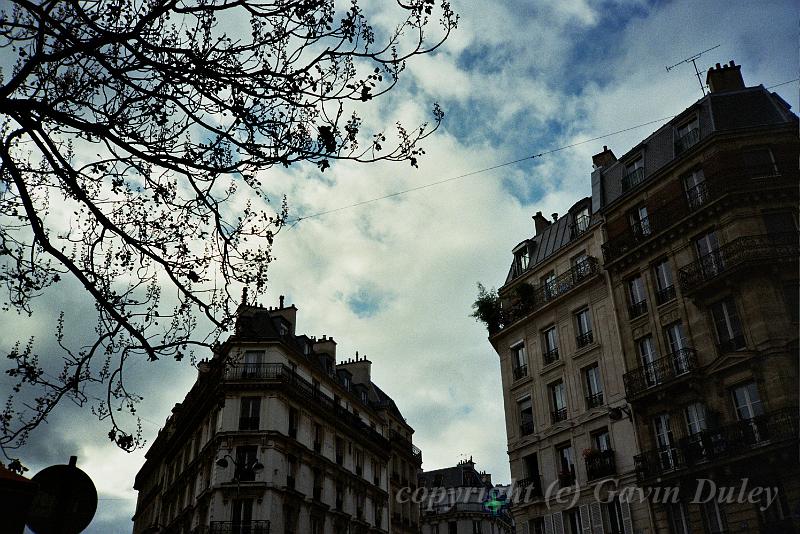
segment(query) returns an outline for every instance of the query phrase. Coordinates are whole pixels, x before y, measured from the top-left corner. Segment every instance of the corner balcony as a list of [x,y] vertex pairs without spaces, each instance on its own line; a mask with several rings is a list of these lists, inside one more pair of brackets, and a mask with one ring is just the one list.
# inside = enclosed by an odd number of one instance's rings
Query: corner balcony
[[623,377],[627,397],[629,401],[638,400],[651,393],[665,389],[674,383],[692,374],[698,367],[695,349],[686,348],[677,351],[667,356],[655,360],[651,363],[625,373]]
[[399,447],[399,449],[414,458],[417,462],[422,463],[422,455],[421,450],[410,441],[398,432],[392,429],[390,432],[390,440]]
[[733,193],[746,193],[761,194],[770,189],[792,187],[796,187],[797,171],[793,169],[781,171],[772,165],[729,168],[706,177],[706,181],[671,198],[665,198],[663,203],[648,209],[649,213],[646,219],[630,226],[627,230],[615,235],[610,235],[608,240],[602,247],[604,258],[607,265],[615,262],[654,240],[689,217],[704,211],[706,207]]
[[[657,477],[678,476],[694,469],[700,470],[739,460],[751,455],[771,452],[775,447],[797,442],[799,429],[797,407],[777,410],[751,419],[738,421],[682,438],[670,447],[651,450],[634,457],[638,481],[643,482]],[[757,463],[748,460],[748,465],[753,465],[757,469]]]
[[244,383],[257,384],[258,388],[267,385],[273,385],[285,388],[288,393],[328,413],[333,419],[354,429],[378,446],[385,449],[389,446],[386,438],[363,422],[359,416],[349,411],[303,378],[287,365],[275,363],[233,363],[226,366],[224,378],[226,383]]
[[597,275],[600,271],[597,258],[589,256],[588,257],[554,279],[533,289],[529,298],[524,300],[518,299],[512,303],[504,304],[499,311],[499,322],[495,331],[491,332],[493,334],[503,330],[515,322],[542,308],[568,294],[588,280]]
[[785,262],[797,262],[800,249],[797,232],[785,232],[777,234],[740,237],[722,246],[718,249],[679,269],[678,275],[682,290],[685,294],[695,293],[732,274],[748,267]]

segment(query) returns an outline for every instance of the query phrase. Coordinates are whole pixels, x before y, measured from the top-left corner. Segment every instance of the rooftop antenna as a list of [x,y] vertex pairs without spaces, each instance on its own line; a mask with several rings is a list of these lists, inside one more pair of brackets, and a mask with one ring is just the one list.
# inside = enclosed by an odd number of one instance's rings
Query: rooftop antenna
[[695,54],[694,55],[680,61],[673,65],[665,67],[668,73],[674,68],[682,64],[691,62],[694,67],[698,81],[700,85],[703,96],[706,96],[705,87],[702,81],[701,74],[696,64],[696,60],[702,56],[705,53],[717,48],[721,45],[717,43],[717,45],[713,47]]

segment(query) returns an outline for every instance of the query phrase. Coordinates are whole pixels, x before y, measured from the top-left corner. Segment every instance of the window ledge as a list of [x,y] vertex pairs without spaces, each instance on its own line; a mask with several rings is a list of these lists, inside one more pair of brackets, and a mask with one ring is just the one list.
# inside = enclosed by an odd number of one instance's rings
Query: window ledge
[[572,356],[573,360],[579,358],[591,352],[600,347],[599,341],[595,341],[577,349]]
[[563,358],[551,363],[544,366],[539,372],[540,375],[544,375],[548,373],[565,365]]

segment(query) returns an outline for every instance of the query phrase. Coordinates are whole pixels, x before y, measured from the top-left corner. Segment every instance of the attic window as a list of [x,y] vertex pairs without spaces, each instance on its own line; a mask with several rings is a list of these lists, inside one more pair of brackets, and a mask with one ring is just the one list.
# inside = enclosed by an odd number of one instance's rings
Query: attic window
[[621,184],[623,192],[632,188],[644,179],[644,168],[642,156],[639,156],[625,165],[625,176],[623,176]]
[[675,131],[676,140],[675,143],[675,155],[677,156],[694,145],[700,140],[699,129],[699,124],[697,115],[690,120],[677,127]]
[[342,378],[342,384],[346,390],[350,391],[351,381],[349,376],[345,374]]
[[288,327],[284,322],[280,322],[279,325],[279,335],[283,337],[283,336],[287,336],[289,332],[289,328]]
[[361,393],[361,399],[362,403],[367,404],[368,400],[368,396],[366,391],[362,390]]
[[571,237],[574,238],[582,234],[588,229],[590,221],[589,209],[588,206],[580,209],[579,211],[575,212],[573,222],[571,226]]
[[514,258],[515,266],[515,274],[518,275],[525,271],[529,268],[530,262],[530,255],[528,246],[526,244],[514,252],[515,260]]

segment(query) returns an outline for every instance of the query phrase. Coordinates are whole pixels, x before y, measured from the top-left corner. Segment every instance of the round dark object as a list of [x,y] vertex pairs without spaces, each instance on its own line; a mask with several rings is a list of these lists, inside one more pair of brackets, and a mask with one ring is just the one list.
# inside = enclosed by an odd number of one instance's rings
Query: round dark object
[[36,474],[32,479],[38,486],[38,491],[30,508],[27,519],[27,526],[37,534],[79,534],[89,525],[96,512],[98,500],[96,488],[88,475],[76,466],[74,456],[70,461],[70,465],[56,465],[48,467]]

